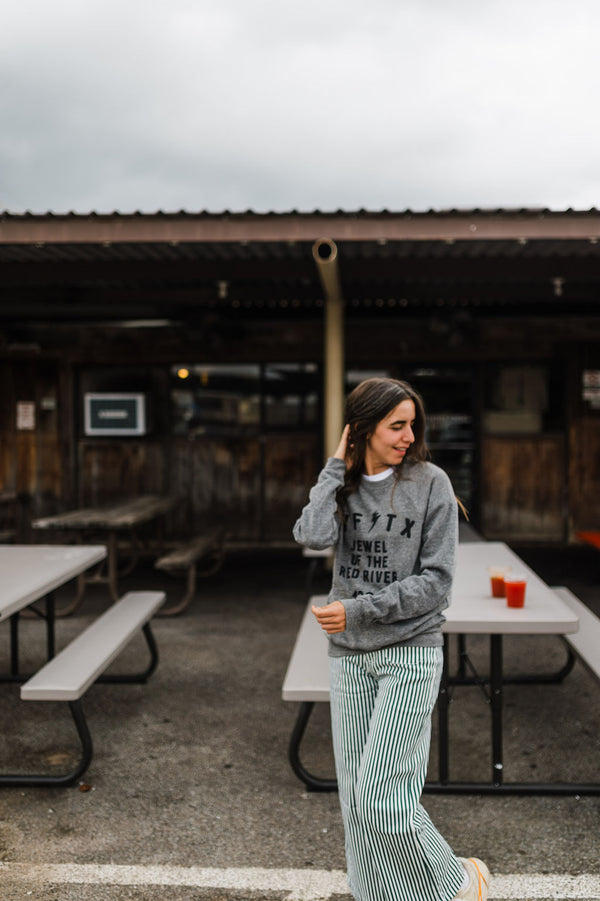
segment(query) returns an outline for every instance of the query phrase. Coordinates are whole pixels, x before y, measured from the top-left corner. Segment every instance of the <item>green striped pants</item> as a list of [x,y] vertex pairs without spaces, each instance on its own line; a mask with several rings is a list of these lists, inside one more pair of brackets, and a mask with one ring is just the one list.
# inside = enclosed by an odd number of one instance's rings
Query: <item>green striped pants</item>
[[344,823],[348,882],[356,901],[450,901],[459,889],[464,875],[462,867],[420,803],[428,762],[431,731],[431,716],[438,692],[442,666],[442,649],[434,647],[392,647],[362,654],[330,658],[330,694],[333,740],[340,801]]

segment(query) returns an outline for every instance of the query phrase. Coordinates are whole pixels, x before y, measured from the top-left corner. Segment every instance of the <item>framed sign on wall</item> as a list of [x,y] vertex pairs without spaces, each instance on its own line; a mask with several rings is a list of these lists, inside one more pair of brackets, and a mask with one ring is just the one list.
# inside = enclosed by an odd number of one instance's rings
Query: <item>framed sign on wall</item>
[[146,420],[145,397],[144,393],[85,393],[84,398],[84,431],[86,436],[133,436],[146,435]]

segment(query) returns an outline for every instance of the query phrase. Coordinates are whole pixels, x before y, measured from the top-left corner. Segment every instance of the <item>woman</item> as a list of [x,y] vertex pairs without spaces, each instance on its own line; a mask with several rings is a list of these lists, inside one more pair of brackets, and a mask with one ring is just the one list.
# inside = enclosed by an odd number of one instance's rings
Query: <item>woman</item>
[[455,898],[486,901],[490,872],[479,859],[457,859],[419,802],[428,763],[432,711],[437,697],[442,666],[443,640],[441,630],[453,578],[458,525],[457,502],[447,475],[426,459],[425,416],[421,398],[406,382],[375,377],[360,384],[346,399],[346,424],[338,448],[325,465],[293,530],[297,542],[317,550],[335,545],[335,562],[328,605],[311,610],[329,637],[331,715],[338,786],[345,830],[348,882],[356,901],[448,901]]

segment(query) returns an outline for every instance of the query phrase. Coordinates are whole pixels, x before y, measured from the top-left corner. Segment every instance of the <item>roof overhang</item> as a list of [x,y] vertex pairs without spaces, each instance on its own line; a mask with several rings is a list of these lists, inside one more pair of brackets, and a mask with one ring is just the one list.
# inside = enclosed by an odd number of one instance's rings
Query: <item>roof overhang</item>
[[313,242],[323,237],[336,243],[341,287],[350,315],[409,308],[419,314],[431,307],[474,308],[492,313],[557,307],[597,314],[600,310],[600,211],[556,211],[528,209],[406,212],[218,213],[0,214],[0,272],[3,296],[0,315],[4,321],[82,321],[94,319],[170,318],[187,319],[205,307],[220,315],[246,310],[271,312],[278,310],[313,316],[323,307],[323,291],[312,254]]
[[516,210],[459,210],[393,213],[388,211],[258,213],[254,212],[194,213],[90,213],[0,214],[0,244],[49,242],[54,243],[76,243],[263,242],[312,242],[323,234],[336,241],[369,242],[391,241],[554,240],[600,240],[600,210],[558,212],[545,209]]

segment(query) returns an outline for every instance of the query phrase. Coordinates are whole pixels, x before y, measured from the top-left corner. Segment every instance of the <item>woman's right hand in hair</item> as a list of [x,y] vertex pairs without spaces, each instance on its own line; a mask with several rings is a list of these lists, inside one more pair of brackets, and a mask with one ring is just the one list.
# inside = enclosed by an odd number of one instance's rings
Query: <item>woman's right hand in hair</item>
[[350,425],[346,423],[338,447],[333,456],[338,459],[342,460],[347,463],[349,456],[349,440]]

